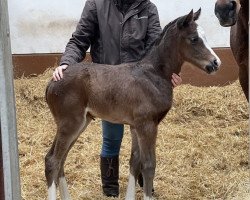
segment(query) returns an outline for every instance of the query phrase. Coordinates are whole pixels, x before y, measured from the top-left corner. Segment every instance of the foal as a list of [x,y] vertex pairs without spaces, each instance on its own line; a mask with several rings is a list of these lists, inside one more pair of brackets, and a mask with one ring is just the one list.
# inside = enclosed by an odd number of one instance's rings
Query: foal
[[230,45],[234,56],[239,67],[239,80],[244,93],[248,101],[249,101],[249,62],[249,48],[248,44],[249,30],[248,21],[249,23],[249,0],[217,0],[215,7],[215,13],[220,22],[221,25],[226,27],[231,25]]
[[97,117],[115,123],[121,123],[130,125],[132,140],[132,148],[130,162],[130,174],[126,197],[127,200],[131,200],[135,199],[135,185],[138,174],[142,172],[144,183],[143,189],[144,195],[144,199],[152,199],[152,188],[156,165],[155,148],[158,124],[164,117],[170,109],[172,104],[172,88],[171,77],[172,73],[179,73],[182,65],[186,60],[208,73],[212,73],[218,70],[221,63],[220,59],[216,55],[208,45],[201,29],[195,22],[199,17],[200,10],[195,13],[192,10],[189,14],[175,20],[167,25],[160,36],[152,47],[152,51],[139,62],[123,64],[115,66],[99,64],[91,64],[81,63],[68,67],[64,74],[64,78],[58,82],[51,81],[48,86],[46,92],[46,99],[57,125],[57,132],[51,148],[45,158],[45,171],[49,193],[49,200],[56,200],[56,185],[59,185],[60,195],[63,200],[70,198],[64,173],[64,165],[68,152],[79,136],[85,129],[93,118]]

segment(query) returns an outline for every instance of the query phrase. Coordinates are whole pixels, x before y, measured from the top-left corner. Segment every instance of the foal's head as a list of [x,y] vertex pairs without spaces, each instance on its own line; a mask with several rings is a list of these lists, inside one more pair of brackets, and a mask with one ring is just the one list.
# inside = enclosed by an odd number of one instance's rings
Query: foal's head
[[218,18],[221,25],[222,26],[226,27],[231,26],[235,24],[237,20],[238,12],[240,5],[239,0],[217,0],[215,4],[215,9],[214,11],[217,18]]
[[195,21],[199,18],[201,10],[200,8],[196,13],[193,13],[193,10],[187,15],[179,18],[176,23],[177,23],[177,32],[178,34],[176,35],[178,42],[178,46],[180,55],[182,60],[189,62],[200,68],[210,74],[217,71],[218,70],[221,63],[221,61],[208,44],[203,31],[201,27],[197,25]]

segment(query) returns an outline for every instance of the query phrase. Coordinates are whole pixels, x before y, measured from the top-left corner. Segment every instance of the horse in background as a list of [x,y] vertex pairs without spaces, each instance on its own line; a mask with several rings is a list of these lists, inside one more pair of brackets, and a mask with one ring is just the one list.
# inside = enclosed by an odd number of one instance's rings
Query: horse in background
[[63,200],[69,200],[70,196],[67,185],[64,172],[64,164],[69,151],[76,141],[79,136],[86,128],[93,118],[97,117],[115,123],[121,123],[130,125],[132,140],[132,147],[130,161],[130,173],[126,196],[126,200],[135,200],[135,188],[138,175],[142,172],[144,185],[143,186],[144,200],[148,200],[152,199],[152,189],[155,172],[156,162],[156,158],[155,151],[158,125],[169,111],[172,105],[173,90],[171,80],[171,74],[180,72],[182,64],[186,61],[195,65],[202,70],[210,74],[216,72],[222,62],[207,43],[203,30],[197,25],[196,21],[200,15],[200,10],[195,13],[192,10],[189,14],[178,18],[167,25],[152,47],[151,52],[138,62],[126,63],[117,66],[91,63],[79,63],[68,67],[64,72],[64,78],[58,82],[50,81],[46,90],[46,100],[55,120],[57,127],[57,131],[52,145],[45,158],[45,172],[48,188],[49,200],[56,200],[56,186],[59,186],[60,195]]
[[248,41],[249,37],[249,0],[218,0],[215,4],[215,14],[219,20],[220,24],[225,27],[231,26],[230,39],[230,45],[234,56],[237,63],[239,67],[239,80],[244,93],[249,102],[249,45]]

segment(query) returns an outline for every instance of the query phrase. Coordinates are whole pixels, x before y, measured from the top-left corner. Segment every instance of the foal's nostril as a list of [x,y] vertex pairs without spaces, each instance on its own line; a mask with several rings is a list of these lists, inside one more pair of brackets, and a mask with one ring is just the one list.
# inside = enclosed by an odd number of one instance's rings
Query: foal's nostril
[[219,64],[218,63],[217,59],[216,58],[213,62],[213,63],[217,68]]

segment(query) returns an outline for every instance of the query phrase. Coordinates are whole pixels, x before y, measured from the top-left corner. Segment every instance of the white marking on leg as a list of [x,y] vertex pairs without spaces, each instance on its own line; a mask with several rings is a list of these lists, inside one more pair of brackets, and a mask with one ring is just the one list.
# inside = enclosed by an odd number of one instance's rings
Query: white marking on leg
[[71,199],[70,196],[68,189],[67,183],[65,177],[60,177],[59,180],[59,186],[60,196],[62,200],[69,200]]
[[203,29],[200,25],[199,27],[198,25],[197,30],[199,36],[202,40],[205,46],[210,52],[213,56],[214,55],[217,61],[219,67],[221,65],[221,61],[220,59],[215,53],[209,45],[205,36],[205,34]]
[[48,200],[56,200],[56,186],[54,181],[53,180],[52,184],[48,189]]
[[130,174],[128,183],[126,195],[125,200],[134,200],[135,198],[135,183],[136,185],[135,177],[131,174]]
[[153,197],[146,196],[145,192],[144,194],[144,200],[153,200]]

